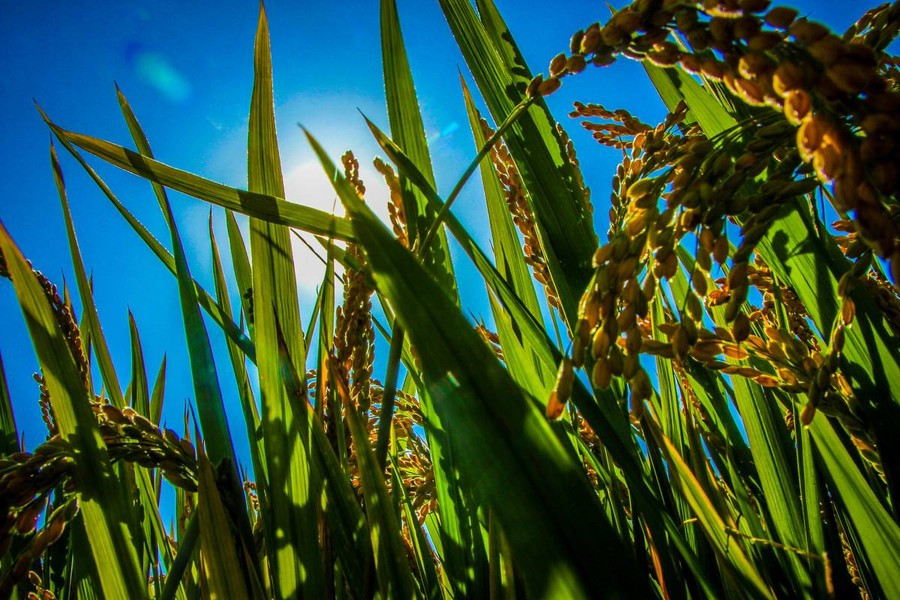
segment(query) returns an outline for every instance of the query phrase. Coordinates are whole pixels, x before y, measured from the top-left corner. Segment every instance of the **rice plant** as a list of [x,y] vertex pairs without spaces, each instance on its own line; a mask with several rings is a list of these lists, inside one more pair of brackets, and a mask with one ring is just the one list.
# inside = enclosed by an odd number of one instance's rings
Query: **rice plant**
[[[764,0],[702,2],[640,0],[576,32],[545,73],[533,76],[492,0],[438,0],[489,115],[479,113],[472,91],[462,84],[477,155],[451,191],[438,192],[394,0],[381,0],[383,66],[390,132],[368,124],[385,156],[372,158],[391,190],[390,228],[373,215],[353,152],[335,160],[305,131],[348,216],[341,217],[286,201],[275,128],[267,15],[260,8],[249,124],[247,189],[235,189],[158,162],[124,94],[118,96],[132,139],[128,147],[70,131],[43,115],[57,145],[73,156],[177,280],[195,393],[181,432],[160,427],[164,374],[152,386],[141,359],[135,359],[127,388],[106,344],[72,221],[56,145],[51,152],[81,307],[32,266],[0,225],[0,273],[21,307],[42,371],[36,375],[48,441],[21,449],[0,364],[0,554],[0,595],[34,598],[544,598],[745,598],[827,597],[900,598],[900,351],[900,214],[898,210],[900,98],[897,58],[886,52],[900,27],[900,3],[876,6],[843,35]],[[670,112],[661,124],[645,123],[625,110],[578,102],[566,122],[556,122],[543,100],[572,77],[604,79],[603,68],[617,60],[640,60]],[[222,246],[210,229],[215,289],[206,291],[191,274],[166,189],[182,192],[225,210],[229,240]],[[168,249],[148,232],[90,166],[96,158],[149,180],[170,230]],[[612,179],[609,213],[587,188],[567,127],[581,125],[623,157]],[[313,314],[300,319],[291,245],[292,230],[315,235],[328,267]],[[448,249],[451,237],[482,276],[490,296],[494,330],[467,317]],[[454,214],[453,203],[478,170],[490,224],[491,251],[479,247]],[[218,372],[229,367],[236,378],[244,423],[227,422]],[[215,364],[203,312],[224,332],[231,365]],[[241,303],[233,307],[219,252],[230,252]],[[250,456],[235,455],[234,436],[248,436]],[[373,373],[375,349],[388,352],[385,372]],[[175,487],[174,508],[161,507],[162,487]],[[249,217],[249,241],[237,223]]]

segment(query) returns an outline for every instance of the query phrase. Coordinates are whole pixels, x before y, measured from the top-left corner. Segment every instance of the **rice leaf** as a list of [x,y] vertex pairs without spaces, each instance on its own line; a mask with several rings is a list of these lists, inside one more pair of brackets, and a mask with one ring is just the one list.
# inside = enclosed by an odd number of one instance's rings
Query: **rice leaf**
[[[332,448],[317,414],[306,403],[295,407],[298,412],[297,417],[305,422],[311,435],[310,441],[315,469],[324,479],[325,500],[323,507],[330,534],[348,584],[352,590],[369,590],[369,576],[374,566],[372,546],[370,542],[365,519],[356,494],[346,474],[346,463],[344,457],[339,460]],[[277,330],[282,381],[286,391],[296,395],[303,385],[280,329]],[[371,595],[366,591],[362,595]]]
[[[100,188],[104,194],[172,274],[176,274],[175,260],[150,232],[129,212],[92,168],[85,161],[75,147],[64,138],[58,138],[64,146],[76,159]],[[255,349],[250,341],[232,321],[224,319],[220,308],[211,297],[195,280],[194,284],[200,304],[221,328],[230,337],[239,345],[250,360],[255,360]],[[83,328],[83,335],[89,336],[93,321],[86,319],[87,329]]]
[[191,517],[183,534],[178,537],[178,551],[170,567],[162,590],[159,596],[160,600],[171,600],[175,598],[184,575],[190,565],[199,536],[200,525],[198,516],[196,514]]
[[345,219],[320,210],[286,201],[283,196],[250,190],[243,190],[218,183],[167,165],[118,145],[89,136],[68,131],[47,120],[48,125],[56,136],[73,144],[119,168],[193,197],[270,223],[289,226],[313,233],[351,242],[351,228]]
[[[815,453],[809,428],[797,427],[796,432],[799,447],[800,459],[800,490],[804,521],[803,527],[809,551],[813,554],[820,556],[824,556],[826,547],[824,525],[819,508],[822,501],[822,491],[819,481],[818,471],[815,464]],[[827,575],[823,562],[809,559],[806,564],[810,572],[813,588],[813,593],[821,596],[828,593]]]
[[[408,252],[393,239],[367,207],[360,202],[317,142],[307,135],[353,221],[359,242],[366,248],[377,286],[390,299],[421,358],[426,384],[446,431],[464,483],[498,517],[531,593],[537,596],[563,594],[573,597],[588,596],[592,590],[602,589],[624,596],[641,595],[640,577],[616,535],[600,515],[600,508],[582,473],[537,409],[503,369],[452,302]],[[527,530],[517,526],[524,522],[531,524]]]
[[[265,465],[262,456],[264,449],[260,433],[260,418],[250,381],[245,362],[245,358],[239,347],[232,340],[225,338],[235,377],[244,418],[244,423],[249,441],[251,462],[253,466],[258,493],[264,497],[267,493],[267,479]],[[231,306],[213,226],[212,214],[210,214],[209,225],[209,232],[212,255],[213,274],[218,302],[222,309],[225,316],[232,320]]]
[[[543,323],[533,281],[526,265],[520,242],[496,172],[490,161],[486,159],[481,163],[481,173],[493,242],[495,263],[498,271],[540,327]],[[550,365],[546,365],[536,358],[532,346],[525,341],[511,314],[491,295],[491,306],[505,358],[510,372],[519,384],[533,395],[543,397],[548,394],[555,378],[555,373]],[[467,86],[461,76],[463,94],[476,147],[482,148],[486,141],[480,122],[480,118]]]
[[0,355],[0,454],[5,455],[11,454],[20,450],[19,443],[18,432],[12,407],[5,371],[3,366],[2,355]]
[[419,595],[432,600],[436,600],[442,597],[439,577],[436,570],[431,547],[423,529],[420,525],[412,502],[400,478],[396,453],[393,453],[391,460],[392,491],[398,496],[404,521],[409,532],[418,570]]
[[150,398],[150,408],[149,417],[153,423],[160,424],[165,393],[166,373],[167,364],[165,355],[164,354],[161,363],[157,373]]
[[200,545],[200,559],[207,587],[207,592],[211,599],[242,598],[250,598],[237,550],[239,545],[233,532],[231,523],[216,484],[216,477],[211,464],[201,447],[198,451],[198,514]]
[[46,385],[53,400],[56,419],[62,437],[79,457],[76,466],[80,505],[90,550],[104,594],[108,597],[144,598],[148,595],[139,570],[131,533],[131,512],[126,505],[121,486],[114,478],[105,445],[100,435],[95,418],[86,399],[87,393],[65,339],[42,288],[19,250],[0,223],[0,250],[4,257],[42,369]]
[[[555,129],[555,123],[543,101],[539,99],[510,129],[505,140],[520,172],[532,208],[552,279],[558,293],[566,322],[573,327],[577,316],[577,300],[591,276],[590,261],[597,242],[583,196],[577,188],[571,166],[564,157]],[[508,51],[499,51],[468,0],[441,0],[440,4],[445,16],[495,122],[502,122],[525,97],[525,80],[518,73],[530,78],[527,65],[523,61],[510,68],[503,56],[509,57]],[[498,31],[498,37],[512,40],[512,34],[507,30]],[[500,22],[494,19],[491,26],[500,27]]]
[[[298,595],[321,597],[323,589],[323,570],[318,550],[317,495],[311,467],[307,425],[292,407],[293,399],[286,393],[282,377],[278,336],[283,335],[304,392],[305,358],[290,237],[284,223],[250,218],[250,242],[253,271],[253,315],[262,408],[262,425],[270,492],[264,525],[276,596],[291,597]],[[254,82],[250,108],[248,146],[248,181],[250,191],[281,198],[284,191],[275,125],[272,67],[267,17],[261,4],[254,53]],[[328,226],[316,232],[344,240],[336,227]],[[307,402],[305,394],[296,400],[302,407]],[[337,223],[334,217],[328,216],[329,223]]]
[[[360,416],[352,403],[346,384],[336,376],[331,379],[337,388],[346,410],[344,411],[352,438],[359,469],[366,506],[366,511],[380,589],[383,598],[411,598],[413,594],[412,578],[403,543],[400,537],[400,529],[397,514],[384,480],[383,472],[369,443],[368,436]],[[330,371],[334,374],[339,371],[332,354],[328,359],[332,363]]]
[[[120,403],[120,408],[125,407],[125,399],[122,395],[117,377],[100,323],[93,297],[92,289],[84,267],[69,206],[62,169],[52,143],[50,149],[51,163],[64,217],[72,260],[83,308],[83,319],[90,327],[90,343],[97,351],[98,361],[105,388],[112,404]],[[170,561],[171,557],[161,520],[157,511],[136,511],[135,514],[142,513],[142,523],[143,533],[149,543],[162,548],[162,555],[164,562]],[[136,325],[133,325],[132,338],[138,345],[132,364],[135,380],[132,385],[133,393],[141,398],[137,410],[146,415],[149,410],[146,374],[137,337]],[[138,468],[134,473],[134,481],[143,507],[155,506],[155,493],[147,472]],[[131,492],[129,484],[122,481],[122,489]],[[133,319],[129,313],[132,325]]]
[[[196,288],[188,266],[184,249],[167,195],[163,186],[155,182],[150,182],[170,231],[181,305],[197,408],[206,445],[215,461],[230,466],[230,472],[222,475],[223,485],[230,486],[229,494],[239,502],[244,498],[236,468],[237,462],[209,338],[200,310]],[[122,113],[140,155],[152,158],[153,154],[146,136],[125,96],[117,86],[117,95]],[[243,508],[232,504],[231,517],[246,546],[252,547],[250,525]],[[152,521],[147,526],[155,529],[156,538],[164,548],[168,564],[172,559],[158,511],[152,511],[148,518]],[[141,473],[139,485],[145,496],[149,496],[151,487],[145,473]]]
[[719,565],[728,566],[732,576],[738,580],[745,593],[752,597],[767,598],[773,597],[753,564],[748,558],[741,545],[728,531],[735,529],[735,524],[731,519],[725,520],[719,514],[692,471],[670,439],[663,433],[653,417],[645,416],[645,420],[660,447],[664,448],[671,475],[671,481],[682,496],[687,500],[700,523],[704,532],[720,558]]
[[900,526],[882,505],[844,447],[829,421],[820,416],[812,421],[809,430],[815,443],[816,454],[822,461],[829,479],[847,512],[858,537],[862,552],[857,552],[857,559],[871,568],[886,598],[900,597],[900,581],[897,577],[897,556],[900,556]]
[[129,327],[131,338],[132,362],[132,380],[130,386],[131,392],[130,405],[142,415],[149,416],[150,412],[150,398],[149,385],[140,337],[136,322],[133,315],[129,309]]
[[[632,500],[655,534],[656,543],[665,550],[666,535],[681,535],[680,531],[665,527],[660,517],[661,505],[644,480],[640,466],[637,461],[637,446],[630,432],[628,424],[610,392],[606,398],[602,393],[599,404],[579,379],[575,379],[572,395],[572,400],[591,427],[597,432],[632,486]],[[488,285],[512,316],[514,325],[545,369],[555,372],[562,355],[553,342],[490,262],[452,212],[446,216],[448,229],[485,279]],[[369,126],[379,144],[401,171],[405,171],[410,179],[419,187],[432,202],[439,204],[441,200],[401,150],[370,121]],[[436,440],[429,436],[429,444],[436,464],[440,463]],[[426,413],[426,424],[429,418],[435,419],[435,428],[441,429],[439,419]]]
[[[657,356],[656,361],[657,386],[661,427],[667,438],[671,441],[680,454],[685,454],[688,448],[688,442],[679,398],[681,397],[672,367],[668,360]],[[658,326],[666,321],[662,293],[656,295],[652,304],[650,314],[654,338],[659,339],[665,338]],[[690,519],[690,507],[684,498],[675,496],[673,510],[676,517],[684,521]],[[695,530],[693,528],[685,530],[685,538],[696,554],[698,548]]]
[[[381,0],[380,8],[382,61],[385,85],[385,93],[392,138],[434,187],[434,177],[424,127],[406,52],[397,12],[396,0]],[[404,211],[406,218],[410,247],[416,247],[416,241],[420,244],[436,218],[433,207],[418,188],[410,183],[404,174],[400,172],[400,183],[402,187]],[[425,250],[427,258],[425,263],[438,281],[446,287],[451,296],[458,296],[453,268],[445,233],[442,228],[436,239]]]
[[[252,302],[252,271],[246,246],[233,211],[225,210],[226,221],[230,250],[234,272],[241,298],[244,315],[250,318]],[[252,323],[248,323],[248,328],[252,337],[253,330]]]
[[[182,313],[194,388],[195,400],[206,445],[211,459],[217,462],[228,460],[232,466],[237,464],[210,342],[198,303],[198,299],[184,250],[171,207],[164,189],[159,183],[151,182],[171,234]],[[117,90],[120,106],[133,139],[141,156],[152,158],[152,152],[146,137],[122,91]]]
[[51,141],[50,150],[51,163],[65,221],[68,241],[80,297],[82,304],[83,317],[90,325],[92,346],[96,353],[101,375],[112,404],[118,408],[123,408],[125,404],[120,385],[101,326],[78,243],[68,201],[62,170],[54,146]]

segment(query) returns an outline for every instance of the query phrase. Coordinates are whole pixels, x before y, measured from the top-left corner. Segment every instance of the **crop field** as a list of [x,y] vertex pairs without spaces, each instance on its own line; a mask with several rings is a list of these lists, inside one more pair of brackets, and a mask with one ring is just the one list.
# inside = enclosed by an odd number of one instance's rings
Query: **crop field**
[[[437,0],[464,63],[445,80],[465,105],[472,150],[460,177],[439,187],[432,150],[395,0],[380,0],[381,64],[388,128],[355,113],[379,148],[378,156],[326,152],[314,128],[299,130],[343,210],[330,211],[288,199],[275,120],[273,57],[266,8],[260,4],[254,47],[244,186],[228,185],[156,159],[133,106],[117,87],[119,109],[132,139],[115,142],[72,130],[39,108],[51,138],[50,158],[69,250],[56,265],[32,264],[0,219],[0,293],[19,306],[28,333],[16,346],[38,357],[32,398],[14,398],[0,359],[0,599],[425,598],[900,598],[900,59],[890,53],[900,26],[900,2],[863,9],[851,29],[839,32],[769,0],[639,0],[616,11],[597,6],[596,20],[559,42],[560,53],[531,68],[494,0]],[[88,178],[176,282],[181,321],[167,324],[165,343],[187,347],[191,390],[180,423],[163,419],[163,406],[184,401],[166,394],[166,364],[147,362],[133,318],[130,355],[114,356],[79,240],[100,234],[87,223],[74,224],[64,169]],[[560,88],[585,79],[609,86],[604,69],[627,60],[638,65],[667,109],[659,123],[641,120],[624,89],[617,107],[582,98],[567,115],[553,116],[547,102]],[[167,234],[156,238],[100,175],[100,165],[145,179],[164,217]],[[190,196],[227,225],[200,232],[212,256],[209,266],[190,260],[187,225],[175,217],[173,192]],[[325,265],[312,310],[300,310],[294,242],[302,235]],[[600,177],[568,132],[584,130],[619,162]],[[459,216],[464,188],[484,208],[488,245]],[[22,444],[22,406],[42,418],[47,437]],[[490,319],[475,316],[465,292],[473,281],[488,294]],[[388,206],[373,206],[372,173],[389,192]],[[68,261],[74,281],[52,276]]]

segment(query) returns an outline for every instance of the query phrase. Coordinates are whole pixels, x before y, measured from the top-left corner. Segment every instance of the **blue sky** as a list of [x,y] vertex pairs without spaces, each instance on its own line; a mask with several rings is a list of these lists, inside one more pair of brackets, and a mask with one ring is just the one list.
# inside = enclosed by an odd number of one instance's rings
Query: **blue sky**
[[[160,161],[231,185],[245,187],[247,118],[252,79],[252,52],[257,13],[256,2],[18,2],[0,0],[0,169],[0,219],[33,264],[55,282],[74,284],[62,216],[48,161],[49,133],[35,110],[32,98],[62,127],[130,146],[129,135],[119,112],[113,84],[117,82],[130,101]],[[387,193],[370,162],[379,153],[358,110],[388,130],[383,94],[377,0],[333,2],[267,2],[273,49],[276,112],[288,200],[330,210],[335,198],[296,125],[305,125],[335,158],[352,148],[360,160],[371,203],[384,216]],[[192,396],[176,283],[64,149],[58,147],[84,259],[94,276],[95,298],[122,384],[131,378],[127,310],[131,310],[139,325],[151,379],[166,352],[168,369],[165,419],[178,430],[184,401]],[[435,0],[398,1],[401,22],[431,148],[439,192],[446,193],[474,154],[456,71],[467,69]],[[626,108],[649,123],[662,119],[662,106],[638,64],[623,60],[607,70],[592,70],[569,80],[550,102],[551,109],[572,135],[594,194],[595,214],[605,215],[609,181],[618,160],[615,153],[603,150],[565,116],[574,100]],[[544,71],[550,58],[567,47],[570,33],[608,15],[603,2],[496,0],[533,71]],[[32,374],[38,367],[10,284],[0,280],[0,347],[19,426],[30,448],[44,439]],[[171,197],[194,276],[212,290],[207,224],[209,206],[174,193]],[[169,247],[165,225],[148,183],[91,160],[118,197]],[[842,31],[868,6],[853,2],[795,2],[812,17]],[[489,243],[477,176],[456,203],[456,211],[485,248]],[[466,310],[488,319],[483,286],[460,255],[455,254]],[[299,245],[295,248],[305,323],[321,273],[315,259]],[[231,427],[242,432],[231,373],[218,329],[209,326],[225,395],[234,409]],[[226,241],[223,214],[214,210],[218,241]],[[237,434],[241,454],[247,443]]]

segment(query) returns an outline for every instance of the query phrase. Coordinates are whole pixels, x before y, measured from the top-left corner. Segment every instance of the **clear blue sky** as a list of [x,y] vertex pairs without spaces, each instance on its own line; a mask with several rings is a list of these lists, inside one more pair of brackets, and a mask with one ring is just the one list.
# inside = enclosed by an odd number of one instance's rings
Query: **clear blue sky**
[[[0,219],[35,266],[60,285],[65,277],[75,293],[62,216],[48,161],[49,133],[33,106],[32,97],[63,127],[130,146],[130,138],[118,109],[113,83],[118,82],[139,118],[160,161],[236,186],[245,186],[247,117],[252,80],[252,52],[257,13],[256,2],[65,2],[0,0],[0,170]],[[387,130],[380,56],[377,0],[282,2],[267,2],[273,48],[276,112],[289,200],[329,209],[335,199],[296,126],[299,121],[316,135],[335,159],[346,149],[353,149],[363,165],[363,176],[372,192],[369,202],[383,205],[386,195],[370,164],[378,152],[357,108]],[[94,276],[95,298],[122,384],[131,379],[127,311],[132,310],[140,329],[151,380],[165,352],[169,370],[164,418],[179,431],[181,410],[192,391],[175,282],[63,148],[59,149],[84,260]],[[475,152],[468,128],[456,71],[467,69],[435,0],[398,0],[401,21],[431,148],[440,193],[446,193]],[[637,64],[623,60],[609,70],[591,70],[567,82],[551,100],[551,109],[575,139],[598,215],[605,215],[609,181],[617,160],[615,153],[604,152],[566,116],[573,99],[624,108],[653,123],[662,118],[662,106]],[[567,47],[570,33],[608,15],[604,2],[496,0],[534,73],[545,70],[548,60]],[[20,430],[30,448],[45,438],[37,404],[38,390],[30,376],[38,367],[10,284],[0,280],[0,346]],[[207,230],[208,205],[174,193],[172,199],[194,276],[212,291]],[[148,183],[92,161],[112,190],[169,247],[167,231]],[[842,32],[869,4],[807,1],[794,4]],[[246,455],[232,375],[218,329],[209,325],[224,393],[234,411],[231,421],[241,455]],[[477,176],[457,204],[457,212],[487,249],[487,233]],[[483,287],[457,253],[465,308],[488,319]],[[305,323],[320,273],[313,258],[297,247]],[[214,211],[219,242],[226,241],[223,213]]]

